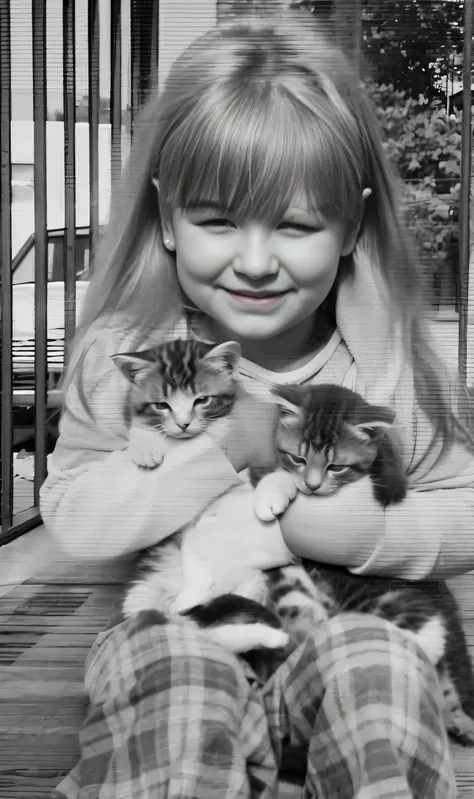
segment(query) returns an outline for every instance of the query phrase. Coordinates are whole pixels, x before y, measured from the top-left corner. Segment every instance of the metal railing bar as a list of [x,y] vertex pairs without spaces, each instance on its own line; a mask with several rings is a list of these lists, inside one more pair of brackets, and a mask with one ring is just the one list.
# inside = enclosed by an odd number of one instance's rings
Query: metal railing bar
[[459,329],[458,362],[459,377],[462,383],[466,386],[467,378],[467,354],[469,282],[470,242],[470,193],[472,150],[472,68],[473,0],[464,0],[463,51],[463,103],[462,126],[461,161],[461,178],[459,224]]
[[122,70],[121,35],[121,0],[111,0],[110,15],[111,19],[110,32],[110,110],[111,132],[111,190],[112,192],[120,176],[121,170],[121,120],[122,116],[121,105],[122,82],[121,75]]
[[33,84],[34,144],[34,209],[35,231],[34,235],[35,247],[35,306],[34,310],[35,330],[35,449],[34,476],[34,504],[39,505],[39,491],[46,475],[46,437],[45,430],[47,387],[47,293],[48,271],[47,210],[46,130],[47,112],[46,69],[46,0],[36,0],[32,5]]
[[130,19],[131,27],[130,36],[131,56],[130,60],[131,64],[131,74],[130,78],[131,94],[131,139],[133,143],[134,129],[134,121],[137,115],[142,101],[141,94],[141,65],[142,43],[139,4],[139,0],[131,0],[130,7]]
[[67,362],[68,346],[75,334],[76,268],[76,231],[76,139],[75,134],[76,106],[75,7],[75,0],[63,0],[63,83],[64,105],[64,160],[65,202],[65,264],[64,277],[65,281],[64,302],[65,336],[65,363]]
[[0,539],[0,547],[13,541],[41,524],[41,517],[37,507],[34,507],[15,514],[14,519],[14,526],[7,528],[1,528]]
[[11,527],[13,510],[13,418],[12,395],[12,334],[13,330],[12,307],[12,280],[11,263],[12,259],[11,196],[11,47],[10,24],[10,0],[0,0],[0,233],[1,319],[1,456],[1,521],[2,535]]
[[100,103],[100,23],[99,0],[89,0],[88,7],[88,81],[89,103],[89,185],[90,207],[90,259],[96,251],[98,241],[99,223],[99,125]]
[[151,35],[150,72],[150,91],[157,92],[159,83],[158,76],[159,78],[159,0],[152,0],[151,27],[150,37]]

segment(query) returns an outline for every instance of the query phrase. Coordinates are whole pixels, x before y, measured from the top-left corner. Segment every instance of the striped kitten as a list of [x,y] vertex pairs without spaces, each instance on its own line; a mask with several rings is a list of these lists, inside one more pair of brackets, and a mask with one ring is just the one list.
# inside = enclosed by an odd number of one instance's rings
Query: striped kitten
[[[235,404],[237,385],[235,375],[240,356],[240,346],[234,341],[215,346],[195,340],[177,339],[143,351],[114,355],[113,361],[130,383],[127,417],[130,428],[129,451],[134,462],[141,467],[150,469],[159,467],[165,456],[167,438],[181,439],[193,437],[214,427],[214,434],[222,435],[226,428],[226,419]],[[192,526],[140,554],[135,582],[128,588],[123,605],[125,618],[143,611],[168,609],[175,618],[208,630],[212,636],[234,652],[243,652],[258,647],[281,648],[286,646],[289,639],[278,617],[255,600],[266,593],[266,581],[262,572],[256,570],[232,571],[232,564],[223,564],[222,591],[234,591],[216,597],[214,580],[206,569],[206,564],[198,562],[193,554],[193,537],[196,533]]]
[[[402,462],[391,428],[396,415],[387,408],[371,405],[356,393],[335,385],[285,387],[274,391],[280,412],[275,435],[276,463],[272,469],[251,469],[251,480],[255,488],[255,506],[257,514],[262,520],[269,520],[282,513],[299,491],[317,496],[333,495],[345,484],[370,476],[376,500],[384,507],[404,499],[407,488]],[[355,576],[341,568],[307,562],[274,570],[268,577],[269,597],[286,631],[297,641],[302,640],[318,623],[344,611],[368,613],[387,619],[415,637],[429,659],[437,668],[443,693],[444,717],[448,732],[463,745],[474,746],[474,676],[458,607],[446,584],[439,581],[411,582],[393,579]]]
[[240,356],[240,344],[231,341],[215,346],[191,339],[176,339],[139,352],[115,354],[111,359],[131,384],[127,412],[130,434],[129,450],[135,463],[145,468],[154,468],[161,464],[165,455],[167,439],[185,439],[194,437],[205,431],[220,427],[224,434],[226,426],[224,421],[232,409],[235,401],[236,387],[234,376]]

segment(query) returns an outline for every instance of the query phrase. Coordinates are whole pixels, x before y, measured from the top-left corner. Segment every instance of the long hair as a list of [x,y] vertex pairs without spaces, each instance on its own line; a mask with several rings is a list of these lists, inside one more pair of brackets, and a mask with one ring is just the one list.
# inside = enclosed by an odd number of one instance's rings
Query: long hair
[[[152,330],[161,336],[175,323],[186,303],[177,281],[174,257],[162,246],[163,222],[170,222],[173,209],[184,208],[195,200],[211,199],[245,217],[277,224],[302,186],[309,204],[327,219],[338,219],[348,227],[361,225],[356,247],[367,254],[389,297],[395,322],[402,329],[405,354],[414,368],[416,399],[433,424],[434,436],[447,442],[460,427],[452,408],[448,381],[441,361],[431,347],[425,328],[424,285],[402,220],[399,182],[387,160],[374,110],[362,89],[354,69],[319,22],[311,24],[309,15],[285,13],[278,20],[244,19],[213,29],[195,41],[174,63],[160,95],[151,99],[137,119],[133,149],[119,189],[114,194],[107,233],[95,258],[95,268],[79,325],[66,382],[80,366],[85,336],[91,326],[124,315],[131,330],[144,339]],[[362,217],[361,194],[366,186],[372,190]],[[341,260],[341,270],[351,267],[351,258]],[[152,179],[159,181],[159,198]]]

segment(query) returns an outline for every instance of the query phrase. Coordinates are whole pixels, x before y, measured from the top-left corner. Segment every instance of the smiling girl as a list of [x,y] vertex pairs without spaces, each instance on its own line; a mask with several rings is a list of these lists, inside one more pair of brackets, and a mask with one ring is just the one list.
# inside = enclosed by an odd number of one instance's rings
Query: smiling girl
[[[162,94],[147,105],[137,126],[140,133],[112,211],[108,234],[98,255],[67,376],[60,435],[41,494],[41,511],[45,524],[64,549],[76,557],[109,558],[155,544],[194,520],[214,538],[216,557],[237,558],[240,550],[284,551],[344,566],[358,574],[387,574],[414,579],[452,575],[473,568],[474,465],[469,440],[451,406],[449,382],[425,335],[420,282],[401,220],[397,186],[386,160],[373,112],[342,54],[318,32],[290,17],[277,25],[255,21],[213,30],[195,42],[174,64]],[[412,640],[383,620],[347,613],[319,625],[262,687],[236,658],[195,630],[168,622],[160,613],[113,625],[98,638],[85,669],[89,708],[81,734],[81,762],[54,795],[70,799],[81,796],[167,797],[171,799],[273,797],[290,752],[301,766],[302,796],[452,799],[455,783],[440,711],[439,687],[435,673]],[[403,503],[384,509],[374,501],[370,480],[359,480],[329,498],[299,495],[278,521],[265,525],[254,516],[252,490],[239,476],[253,452],[263,453],[271,443],[265,394],[268,384],[334,382],[395,408],[410,489]],[[236,338],[242,346],[241,380],[246,390],[234,410],[228,440],[218,443],[205,434],[175,443],[158,470],[140,470],[130,458],[124,410],[128,385],[110,359],[115,353],[191,333],[217,343]]]

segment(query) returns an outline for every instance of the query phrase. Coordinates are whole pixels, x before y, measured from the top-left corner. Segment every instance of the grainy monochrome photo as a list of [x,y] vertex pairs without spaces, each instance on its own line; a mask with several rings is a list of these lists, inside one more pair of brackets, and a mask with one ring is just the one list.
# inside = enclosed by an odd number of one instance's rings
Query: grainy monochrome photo
[[473,76],[474,0],[0,0],[0,799],[474,799],[474,239]]

